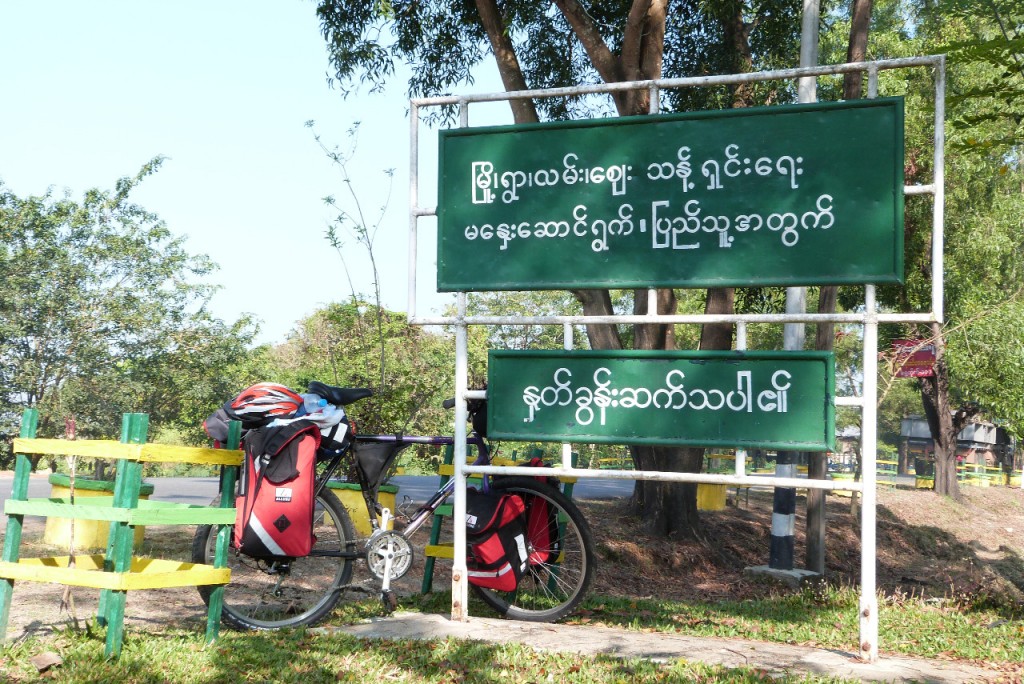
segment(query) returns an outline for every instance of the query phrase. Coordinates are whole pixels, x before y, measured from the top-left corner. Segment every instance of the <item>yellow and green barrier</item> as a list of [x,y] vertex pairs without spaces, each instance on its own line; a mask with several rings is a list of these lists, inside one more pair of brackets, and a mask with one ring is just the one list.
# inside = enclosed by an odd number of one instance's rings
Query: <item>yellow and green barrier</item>
[[[223,491],[233,491],[241,458],[238,423],[232,425],[229,450],[190,448],[145,443],[149,418],[144,414],[124,414],[120,441],[35,439],[39,413],[32,408],[23,414],[20,437],[13,442],[16,464],[11,496],[5,504],[7,527],[0,570],[0,639],[5,638],[15,581],[48,582],[101,589],[97,621],[107,629],[105,654],[110,658],[120,655],[127,591],[187,586],[216,585],[209,602],[206,635],[208,643],[217,638],[223,601],[223,588],[231,576],[226,564],[230,530],[236,516],[229,497],[224,497],[219,508],[153,501],[143,498],[142,467],[145,462],[169,462],[217,465],[224,467]],[[29,499],[27,495],[31,466],[27,454],[90,457],[117,461],[112,497],[85,497],[65,498]],[[109,524],[107,553],[21,559],[20,550],[25,515]],[[134,557],[136,529],[148,525],[198,525],[203,524],[219,525],[216,559],[213,565]]]

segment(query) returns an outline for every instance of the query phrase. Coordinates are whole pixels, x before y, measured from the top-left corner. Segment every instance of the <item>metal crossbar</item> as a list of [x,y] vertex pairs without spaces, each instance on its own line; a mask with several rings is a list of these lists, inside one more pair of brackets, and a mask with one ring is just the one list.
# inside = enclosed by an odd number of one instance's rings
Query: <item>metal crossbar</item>
[[[469,325],[563,325],[566,349],[572,349],[573,326],[592,324],[694,324],[730,323],[736,326],[737,349],[745,349],[748,324],[839,323],[862,325],[863,332],[864,379],[861,396],[837,397],[835,404],[861,410],[862,483],[744,475],[745,452],[737,452],[735,475],[616,470],[596,471],[573,469],[567,445],[563,445],[562,467],[542,469],[545,475],[741,485],[753,484],[809,489],[860,491],[863,496],[861,536],[861,590],[859,610],[861,657],[873,663],[878,657],[878,604],[876,594],[876,547],[877,377],[878,325],[883,324],[943,322],[945,55],[930,56],[767,71],[754,73],[586,85],[562,88],[410,99],[409,281],[408,288],[408,313],[410,325],[453,325],[456,339],[455,483],[454,520],[465,520],[465,487],[467,474],[499,472],[493,467],[466,465],[466,399],[486,397],[484,392],[468,390],[467,331]],[[456,316],[417,316],[416,307],[417,232],[420,219],[437,215],[436,207],[420,207],[418,180],[420,110],[457,105],[461,127],[468,127],[468,110],[472,104],[513,100],[604,94],[633,90],[649,90],[652,115],[659,112],[659,94],[663,90],[828,76],[857,72],[868,74],[868,98],[877,97],[879,71],[923,67],[931,70],[934,81],[934,176],[931,183],[904,187],[904,195],[933,195],[931,272],[931,308],[928,312],[878,313],[874,284],[865,284],[864,310],[852,313],[669,315],[655,313],[655,288],[648,291],[650,313],[642,315],[581,316],[468,316],[466,291],[458,293]],[[468,595],[465,526],[455,526],[452,619],[465,619]],[[542,470],[518,467],[499,470],[506,474],[540,475]]]

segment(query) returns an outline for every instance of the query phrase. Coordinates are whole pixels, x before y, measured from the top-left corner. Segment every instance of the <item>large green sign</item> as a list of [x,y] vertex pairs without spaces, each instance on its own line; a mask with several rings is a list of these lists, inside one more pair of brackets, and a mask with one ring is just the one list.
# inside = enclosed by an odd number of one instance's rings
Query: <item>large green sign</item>
[[716,446],[821,451],[834,449],[834,356],[827,352],[493,351],[489,351],[488,384],[488,433],[491,438],[529,441]]
[[443,131],[440,138],[438,291],[453,291],[678,286],[685,287],[903,282],[903,110],[900,98],[840,103],[796,105],[698,113]]

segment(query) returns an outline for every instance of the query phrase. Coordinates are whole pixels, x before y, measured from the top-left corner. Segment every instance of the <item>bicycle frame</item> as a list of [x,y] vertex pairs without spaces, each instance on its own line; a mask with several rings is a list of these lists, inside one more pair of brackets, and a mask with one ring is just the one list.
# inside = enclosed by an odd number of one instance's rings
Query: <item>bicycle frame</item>
[[[324,452],[332,455],[323,473],[315,479],[315,493],[319,494],[338,470],[346,456],[353,458],[356,444],[391,444],[404,447],[415,445],[440,446],[453,446],[455,441],[453,437],[447,436],[362,435],[355,434],[351,444],[344,449]],[[454,480],[452,479],[443,485],[423,504],[410,517],[402,533],[408,539],[431,518],[433,514],[454,491]],[[360,470],[357,474],[372,529],[370,540],[382,531],[377,518],[377,493],[382,480],[386,474],[382,472],[378,482],[369,482],[364,479]],[[490,452],[488,444],[482,436],[474,432],[467,437],[466,444],[477,448],[477,458],[472,465],[490,465]],[[327,555],[356,559],[363,558],[363,551],[343,551]],[[487,485],[485,477],[485,490]]]

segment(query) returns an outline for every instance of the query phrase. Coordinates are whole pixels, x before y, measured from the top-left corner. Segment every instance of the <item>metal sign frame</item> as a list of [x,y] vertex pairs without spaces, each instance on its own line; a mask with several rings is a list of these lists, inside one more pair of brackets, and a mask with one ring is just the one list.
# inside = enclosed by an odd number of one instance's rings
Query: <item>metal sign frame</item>
[[[872,663],[878,659],[878,603],[876,595],[876,539],[877,517],[876,467],[877,455],[877,365],[879,324],[943,323],[945,55],[810,67],[742,74],[602,84],[565,88],[411,99],[410,104],[410,172],[408,321],[414,325],[442,325],[454,327],[456,347],[455,475],[454,521],[465,520],[466,476],[471,473],[494,473],[730,484],[735,485],[763,484],[789,488],[859,491],[862,495],[860,608],[858,608],[860,657]],[[781,314],[658,315],[491,317],[467,315],[467,292],[458,292],[456,316],[419,316],[416,311],[417,234],[421,218],[437,215],[437,208],[420,206],[418,171],[421,110],[458,105],[461,127],[468,127],[469,106],[477,103],[646,90],[650,93],[651,113],[659,112],[661,90],[823,77],[858,72],[868,74],[868,98],[877,98],[879,71],[920,67],[929,70],[934,80],[933,175],[932,183],[904,187],[904,195],[932,195],[931,310],[906,313],[879,313],[873,284],[866,284],[863,306],[859,312],[828,314],[793,313]],[[592,324],[691,324],[728,323],[736,326],[736,349],[745,349],[747,326],[753,323],[783,324],[824,322],[861,325],[863,333],[863,383],[861,396],[836,397],[835,404],[861,410],[863,481],[857,482],[778,477],[753,477],[745,475],[745,452],[737,451],[735,475],[615,470],[581,470],[572,468],[569,445],[563,445],[561,467],[540,469],[524,467],[467,466],[465,445],[467,412],[465,400],[487,396],[485,392],[468,390],[467,333],[469,325],[563,325],[565,347],[571,350],[573,326]],[[454,524],[452,619],[459,620],[467,618],[466,532],[464,524]],[[656,290],[648,291],[648,311],[656,312]]]

